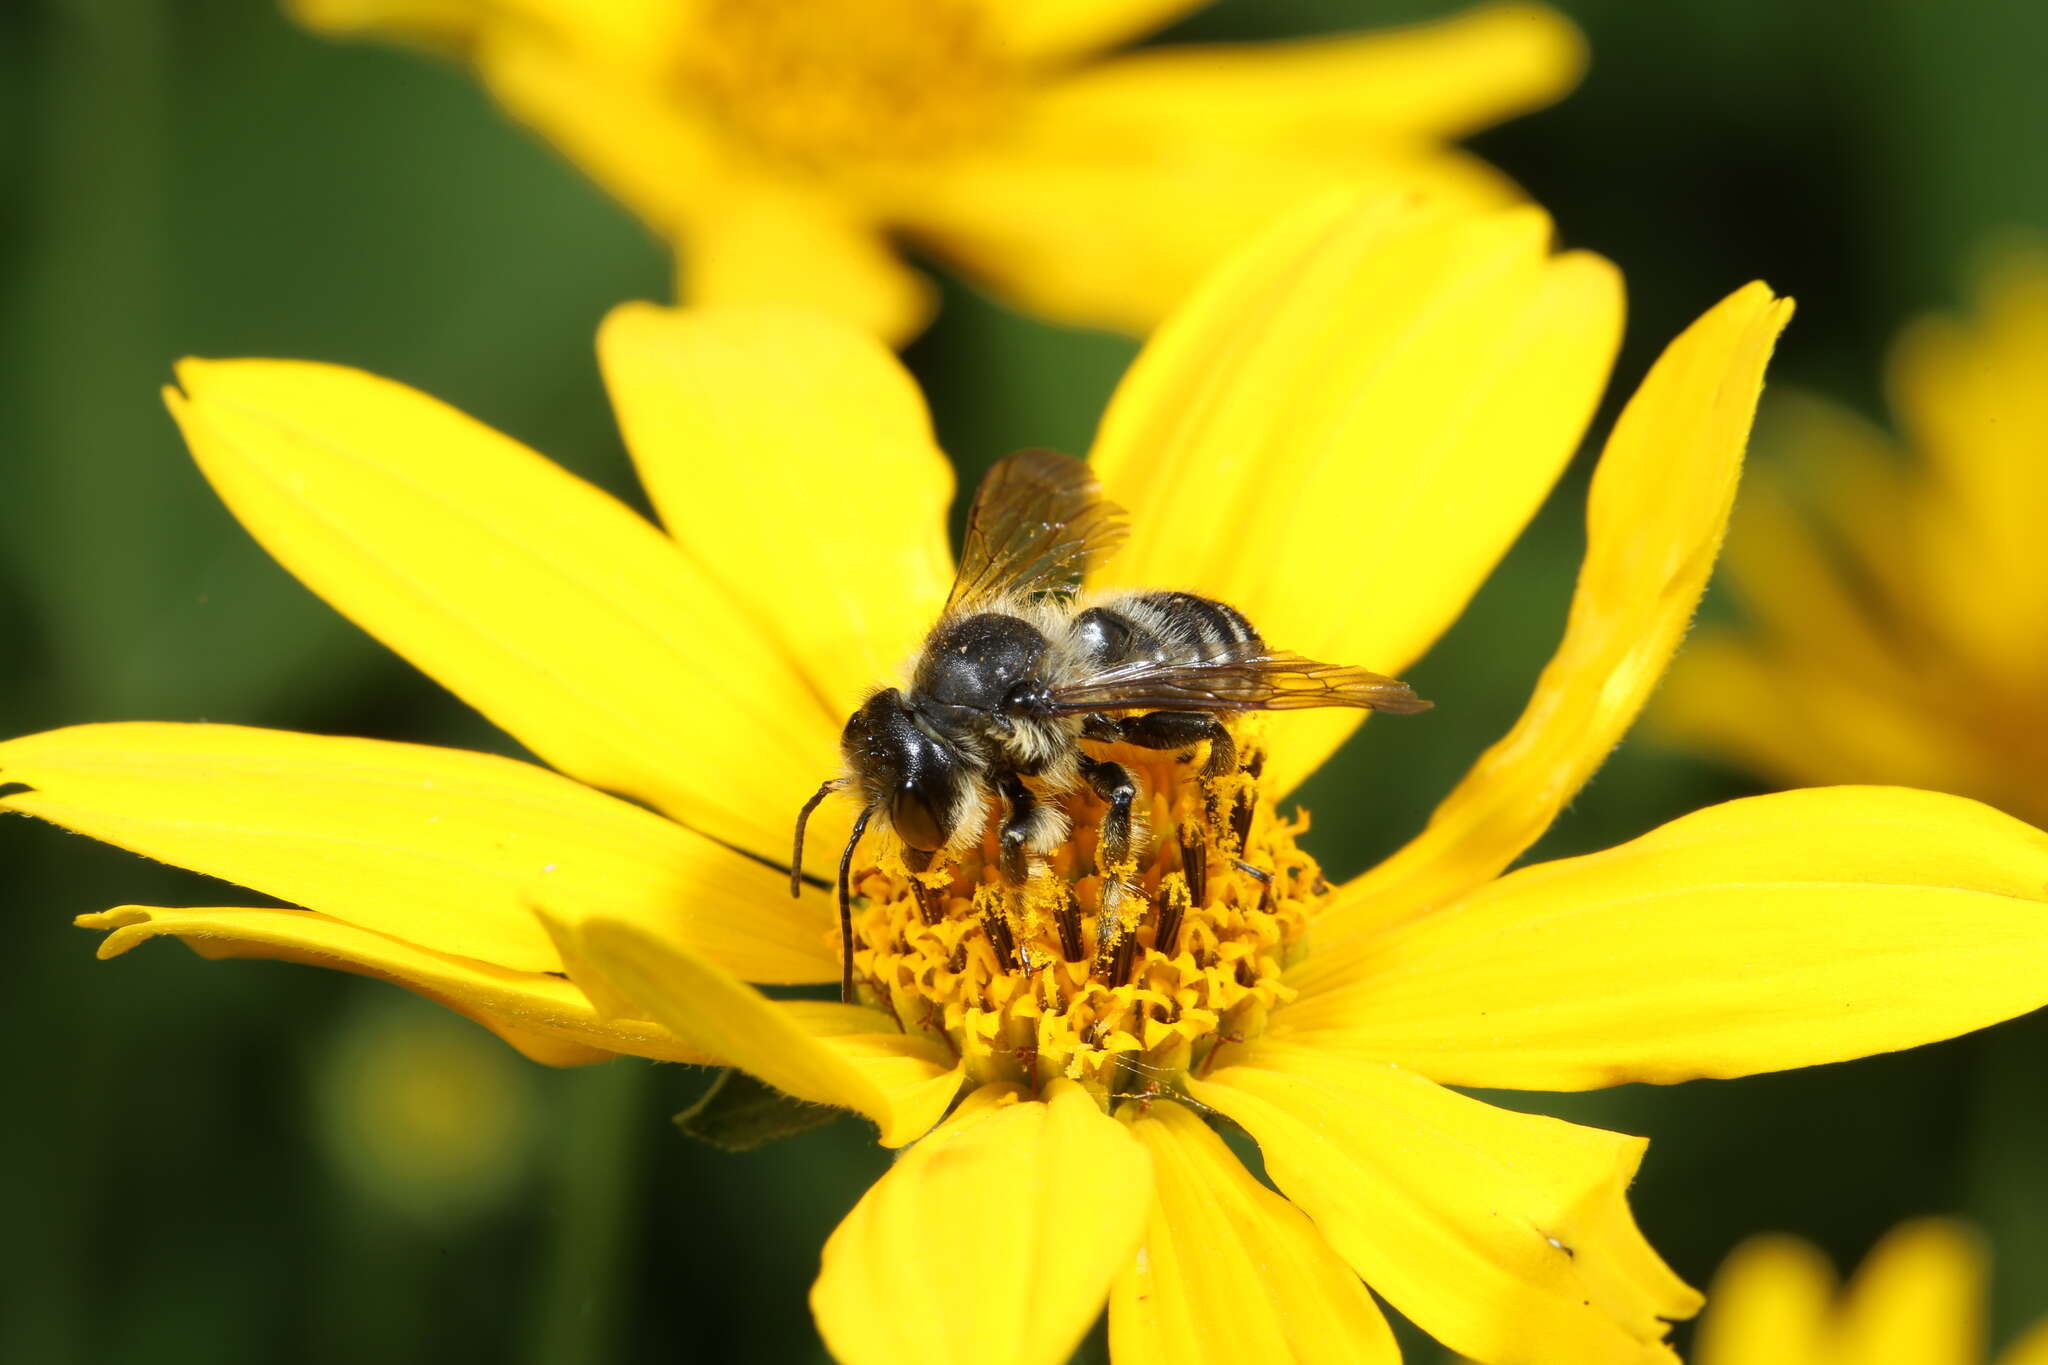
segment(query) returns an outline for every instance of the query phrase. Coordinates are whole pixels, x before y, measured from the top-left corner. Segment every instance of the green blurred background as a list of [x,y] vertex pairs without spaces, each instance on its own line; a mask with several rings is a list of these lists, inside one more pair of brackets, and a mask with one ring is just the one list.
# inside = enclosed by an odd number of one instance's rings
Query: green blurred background
[[[665,294],[669,270],[656,244],[536,140],[499,117],[462,72],[397,50],[327,44],[296,31],[260,0],[19,0],[0,10],[6,207],[0,221],[0,732],[114,718],[229,721],[497,748],[508,743],[299,588],[232,523],[189,463],[154,392],[179,354],[267,354],[347,362],[404,379],[463,407],[638,502],[594,372],[590,337],[609,304]],[[10,1060],[0,1144],[0,1360],[30,1362],[823,1360],[803,1303],[822,1239],[886,1160],[851,1120],[745,1157],[687,1145],[664,1121],[703,1087],[704,1074],[628,1061],[563,1073],[527,1065],[482,1033],[387,986],[284,965],[209,965],[170,945],[101,965],[71,915],[123,902],[212,903],[212,885],[19,819],[0,822],[9,961],[0,1005]],[[2048,226],[2048,8],[2035,1],[1576,0],[1595,66],[1576,96],[1476,142],[1555,213],[1565,240],[1610,254],[1630,277],[1632,319],[1616,387],[1625,394],[1664,339],[1731,286],[1760,275],[1801,304],[1773,375],[1877,410],[1876,362],[1903,317],[1957,297],[1968,252],[1990,230]],[[2048,1018],[1917,1052],[1760,1080],[1505,1101],[1654,1137],[1634,1202],[1655,1241],[1695,1283],[1748,1231],[1792,1228],[1850,1261],[1898,1217],[1941,1210],[1977,1218],[1996,1240],[1998,1339],[2048,1309]],[[1325,863],[1347,875],[1397,843],[1513,715],[1560,628],[1579,543],[1583,461],[1461,625],[1411,676],[1440,706],[1427,725],[1374,726],[1307,793]],[[1039,443],[1080,451],[1132,344],[1029,323],[951,284],[940,323],[907,354],[931,393],[942,437],[969,477],[1004,450]],[[1551,855],[1604,846],[1747,784],[1639,742],[1624,746],[1543,847]],[[1453,9],[1409,0],[1225,0],[1172,37],[1260,37],[1375,25]]]

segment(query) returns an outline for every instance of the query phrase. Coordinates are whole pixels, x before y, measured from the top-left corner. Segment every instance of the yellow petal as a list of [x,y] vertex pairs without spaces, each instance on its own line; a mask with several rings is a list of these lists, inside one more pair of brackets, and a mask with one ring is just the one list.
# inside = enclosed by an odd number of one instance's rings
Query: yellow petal
[[1645,1140],[1500,1109],[1442,1088],[1402,1068],[1262,1039],[1228,1054],[1223,1069],[1189,1086],[1192,1096],[1241,1124],[1258,1141],[1270,1176],[1374,1290],[1441,1343],[1485,1365],[1676,1364],[1664,1340],[1669,1320],[1691,1316],[1701,1299],[1670,1272],[1639,1233],[1623,1198],[1646,1146]]
[[770,177],[738,174],[719,187],[693,219],[682,240],[680,295],[684,302],[702,304],[775,304],[819,312],[898,345],[908,341],[927,325],[938,303],[935,289],[927,279],[905,263],[868,213],[822,189]]
[[[1984,771],[1977,752],[1959,740],[1944,714],[1929,707],[1922,692],[1870,685],[1874,675],[1841,668],[1814,652],[1790,650],[1713,629],[1688,640],[1648,719],[1652,736],[1712,754],[1784,786],[1832,783],[1892,783],[1936,790],[1990,795],[1998,779]],[[1816,618],[1816,634],[1827,629]]]
[[909,233],[1034,311],[1074,324],[1146,332],[1168,315],[1209,271],[1295,206],[1338,187],[1474,207],[1499,207],[1522,197],[1507,179],[1478,159],[1445,146],[1444,137],[1555,98],[1575,80],[1583,62],[1582,42],[1567,22],[1542,7],[1509,4],[1403,30],[1302,42],[1152,48],[1069,75],[1032,92],[998,136],[930,170],[882,202]]
[[559,971],[561,963],[533,909],[538,898],[608,907],[658,927],[732,971],[776,982],[824,981],[838,975],[822,896],[797,905],[778,873],[653,814],[527,763],[459,750],[228,726],[132,723],[81,726],[0,742],[0,784],[22,783],[29,789],[0,795],[0,808],[18,810],[153,858],[233,882],[422,947],[522,971]]
[[985,1091],[905,1156],[866,1194],[828,1240],[810,1302],[828,1349],[846,1365],[1062,1365],[1100,1311],[1110,1282],[1136,1249],[1151,1199],[1150,1164],[1144,1148],[1077,1086],[1060,1082],[1045,1103]]
[[1069,325],[1145,334],[1171,315],[1213,269],[1273,225],[1286,210],[1336,187],[1477,207],[1503,206],[1520,198],[1503,176],[1475,158],[1429,144],[1375,139],[1348,145],[1340,155],[1311,144],[1252,145],[1192,136],[1148,137],[1106,126],[1087,106],[1049,97],[1006,139],[937,167],[904,194],[884,202],[911,239],[1028,311]]
[[302,963],[376,978],[406,987],[489,1028],[529,1058],[550,1065],[578,1065],[626,1055],[699,1064],[715,1064],[715,1056],[683,1043],[652,1023],[603,1018],[576,986],[552,974],[512,970],[418,947],[313,912],[265,908],[167,908],[128,906],[78,917],[80,927],[110,931],[98,948],[101,959],[116,957],[149,938],[167,933],[208,959],[263,958]]
[[716,1055],[797,1099],[855,1110],[877,1123],[884,1146],[902,1146],[936,1124],[958,1090],[964,1070],[944,1044],[928,1036],[904,1034],[889,1017],[873,1009],[836,1003],[772,1001],[681,943],[609,917],[562,914],[550,904],[543,908],[580,984],[593,973],[598,980],[586,989],[599,1006],[613,1012],[626,1001],[636,1016],[654,1020],[685,1043]]
[[986,15],[1002,49],[1018,61],[1050,64],[1085,56],[1099,49],[1134,40],[1190,12],[1205,7],[1212,0],[1030,0],[1029,4],[1006,0],[982,0]]
[[1728,1256],[1715,1275],[1695,1339],[1692,1365],[1826,1365],[1833,1342],[1831,1317],[1835,1277],[1825,1256],[1809,1243],[1789,1236],[1771,1235],[1749,1239]]
[[412,389],[356,371],[306,362],[183,362],[179,372],[188,394],[167,397],[203,470],[240,520],[297,578],[568,775],[649,801],[701,831],[773,859],[785,857],[793,811],[835,761],[838,724],[759,625],[644,519],[513,441]]
[[1319,922],[1316,934],[1327,942],[1444,902],[1492,878],[1535,842],[1620,739],[1651,692],[1689,623],[1722,540],[1766,363],[1776,336],[1790,316],[1790,305],[1753,283],[1712,309],[1668,347],[1619,419],[1594,478],[1588,506],[1588,546],[1563,640],[1520,719],[1440,805],[1423,834],[1348,886]]
[[296,21],[316,31],[335,36],[374,35],[401,39],[437,49],[459,51],[468,45],[491,18],[491,6],[484,0],[285,0],[285,9]]
[[1384,1318],[1355,1273],[1335,1254],[1307,1216],[1254,1179],[1220,1138],[1189,1110],[1176,1103],[1162,1102],[1120,1111],[1151,1156],[1156,1196],[1136,1259],[1117,1277],[1110,1298],[1110,1350],[1116,1365],[1241,1365],[1245,1362],[1303,1361],[1398,1365],[1399,1351]]
[[783,304],[820,311],[895,343],[907,340],[928,322],[937,302],[933,285],[899,257],[861,198],[765,165],[679,87],[673,70],[659,63],[678,40],[627,42],[599,33],[573,44],[527,24],[496,26],[474,56],[480,71],[499,101],[550,139],[575,164],[673,246],[681,247],[681,293],[691,303]]
[[562,33],[529,24],[495,24],[472,55],[481,77],[505,109],[537,129],[580,169],[665,239],[675,240],[717,192],[730,158],[719,129],[690,103],[679,98],[648,63],[662,52],[662,44],[630,45],[565,41]]
[[1447,1084],[1568,1091],[1635,1081],[1663,1083],[1789,1069],[1915,1046],[2007,1019],[2048,1003],[2048,835],[1974,801],[1905,789],[1841,787],[1804,790],[1735,801],[1694,813],[1610,851],[1523,868],[1446,910],[1310,957],[1298,978],[1305,992],[1275,1023],[1294,1035],[1401,1062]]
[[2048,1365],[2048,1320],[2043,1320],[2028,1330],[2004,1352],[1997,1359],[1997,1365]]
[[[1108,568],[1112,582],[1201,590],[1240,607],[1276,647],[1398,675],[1448,626],[1542,500],[1577,443],[1610,365],[1620,328],[1621,284],[1609,265],[1585,254],[1550,256],[1548,223],[1534,210],[1473,217],[1411,212],[1383,202],[1331,201],[1298,214],[1216,276],[1146,347],[1111,403],[1093,456],[1111,493],[1133,512],[1134,538]],[[1356,726],[1357,716],[1323,712],[1276,723],[1271,778],[1284,793]]]
[[1377,32],[1283,42],[1152,47],[1090,67],[1061,81],[1051,95],[1073,117],[1091,117],[1109,133],[1164,142],[1178,137],[1193,145],[1215,140],[1269,148],[1307,144],[1336,153],[1352,152],[1362,139],[1455,137],[1563,97],[1585,70],[1585,43],[1570,21],[1554,10],[1529,3],[1478,7],[1452,18]]
[[732,595],[772,628],[833,707],[849,715],[866,691],[895,678],[943,607],[952,574],[945,522],[954,492],[952,468],[935,444],[922,394],[892,354],[870,337],[825,317],[770,308],[671,309],[629,303],[613,311],[599,332],[599,351],[613,404],[643,481],[670,534]]
[[2048,344],[2048,249],[2037,243],[1996,260],[1981,282],[1975,316],[1969,320],[1928,318],[1906,330],[1894,350],[1889,377],[1893,402],[1912,443],[1931,464],[1945,522],[1939,551],[1922,569],[1943,579],[1943,621],[1954,633],[1954,643],[1993,675],[2039,683],[2048,679],[2048,560],[2040,541],[2040,509],[2048,505],[2048,399],[2038,381]]
[[1925,1219],[1907,1223],[1891,1231],[1867,1257],[1850,1284],[1842,1314],[1836,1359],[1844,1365],[1976,1365],[1984,1359],[1985,1251],[1964,1228],[1945,1220]]

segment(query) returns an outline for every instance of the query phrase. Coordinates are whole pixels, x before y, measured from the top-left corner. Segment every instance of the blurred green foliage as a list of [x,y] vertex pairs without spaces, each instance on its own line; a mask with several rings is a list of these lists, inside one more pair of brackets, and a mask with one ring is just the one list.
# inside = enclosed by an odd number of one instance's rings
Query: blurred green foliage
[[[653,242],[546,149],[497,115],[467,75],[398,50],[323,45],[257,0],[30,0],[0,9],[0,157],[8,190],[0,237],[0,721],[6,734],[98,718],[212,719],[498,748],[509,744],[295,585],[230,521],[185,457],[154,392],[179,354],[270,354],[347,362],[401,378],[465,408],[638,503],[595,373],[590,337],[608,305],[666,292],[669,266]],[[523,1149],[481,1199],[434,1217],[367,1196],[332,1114],[332,1070],[381,985],[282,965],[210,965],[167,945],[100,967],[70,915],[128,901],[208,903],[210,884],[19,820],[0,824],[11,961],[1,999],[13,1100],[0,1140],[9,1236],[0,1239],[0,1360],[64,1362],[822,1360],[803,1303],[823,1237],[885,1162],[864,1128],[846,1121],[746,1156],[684,1143],[665,1121],[703,1089],[703,1074],[624,1061],[572,1073],[531,1068],[516,1105]],[[1589,82],[1565,104],[1478,141],[1554,212],[1565,240],[1609,253],[1629,274],[1633,316],[1617,396],[1682,324],[1731,286],[1760,275],[1802,305],[1774,373],[1875,408],[1876,358],[1903,316],[1954,297],[1972,244],[2006,225],[2047,229],[2048,9],[2032,0],[1815,0],[1572,0],[1596,53]],[[1983,1221],[1998,1244],[1998,1338],[2048,1308],[2048,1021],[2031,1018],[1955,1043],[1805,1074],[1569,1097],[1495,1097],[1655,1138],[1635,1202],[1655,1241],[1695,1283],[1746,1232],[1789,1227],[1850,1260],[1902,1215],[1956,1210]],[[1579,544],[1579,468],[1463,622],[1412,676],[1440,708],[1423,724],[1373,726],[1309,791],[1318,851],[1342,874],[1396,845],[1517,710],[1560,627]],[[1034,325],[950,284],[942,321],[909,352],[966,478],[1005,450],[1038,443],[1080,450],[1132,344]],[[1543,848],[1553,855],[1606,845],[1746,786],[1635,742],[1621,750]],[[1248,38],[1372,25],[1449,9],[1412,0],[1227,0],[1175,31],[1188,39]],[[480,1104],[477,1123],[512,1122],[504,1105]]]

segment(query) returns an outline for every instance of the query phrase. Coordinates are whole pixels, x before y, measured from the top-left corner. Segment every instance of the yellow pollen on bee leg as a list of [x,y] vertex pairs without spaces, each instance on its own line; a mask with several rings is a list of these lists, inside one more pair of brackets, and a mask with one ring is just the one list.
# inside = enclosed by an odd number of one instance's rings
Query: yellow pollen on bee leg
[[735,134],[767,155],[825,170],[846,162],[914,159],[956,149],[992,125],[1017,81],[997,47],[984,6],[962,0],[704,0],[681,69],[683,83]]
[[1102,1097],[1169,1093],[1182,1073],[1201,1065],[1219,1042],[1257,1036],[1271,1012],[1294,994],[1279,980],[1327,886],[1316,863],[1296,844],[1306,818],[1280,816],[1249,771],[1208,783],[1170,756],[1118,754],[1147,794],[1131,860],[1107,875],[1096,865],[1104,803],[1085,791],[1062,799],[1073,826],[1067,841],[1040,860],[1020,896],[996,876],[996,829],[953,864],[922,873],[918,890],[893,852],[856,867],[855,976],[863,999],[892,1010],[905,1028],[942,1038],[965,1059],[972,1081],[1018,1083],[1034,1090],[1059,1077],[1080,1081]]

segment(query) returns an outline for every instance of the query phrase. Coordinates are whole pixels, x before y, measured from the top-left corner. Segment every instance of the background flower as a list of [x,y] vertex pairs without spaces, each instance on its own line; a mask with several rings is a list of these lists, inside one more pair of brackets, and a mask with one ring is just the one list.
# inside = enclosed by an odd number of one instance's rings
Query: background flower
[[1206,6],[1208,0],[652,0],[289,0],[301,20],[328,33],[394,36],[449,50],[471,62],[496,97],[678,248],[684,302],[801,302],[901,341],[928,320],[933,290],[895,251],[904,240],[957,265],[1001,296],[1056,320],[1145,331],[1230,249],[1308,195],[1339,185],[1430,195],[1463,206],[1506,202],[1516,193],[1503,176],[1447,144],[1465,133],[1558,98],[1580,75],[1584,50],[1567,20],[1533,3],[1499,4],[1411,30],[1282,44],[1153,48],[1132,56],[1107,53]]
[[1820,398],[1783,404],[1773,435],[1790,457],[1786,471],[1751,488],[1731,531],[1728,569],[1745,618],[1742,627],[1702,633],[1660,704],[1664,728],[1675,739],[1781,783],[1889,782],[1967,794],[2034,822],[2048,820],[2048,501],[2048,397],[2037,380],[2048,368],[2048,249],[2036,244],[2008,250],[1983,272],[1968,316],[1928,316],[1907,327],[1893,347],[1886,386],[1906,450],[1858,415]]
[[[2039,1365],[2048,1359],[2048,1320],[2039,1321],[1996,1356],[1986,1356],[1986,1249],[1967,1227],[1939,1219],[1922,1219],[1895,1227],[1869,1252],[1846,1287],[1839,1290],[1828,1258],[1808,1241],[1783,1235],[1763,1235],[1742,1243],[1723,1264],[1712,1283],[1710,1306],[1699,1325],[1693,1365],[1978,1365],[1990,1358],[1998,1365]],[[2018,1311],[2038,1313],[2046,1301],[2038,1290],[2017,1305]]]
[[[8,120],[9,208],[0,237],[0,648],[0,709],[9,735],[106,715],[217,719],[463,745],[498,743],[459,706],[310,599],[239,530],[192,468],[156,396],[171,355],[257,352],[325,358],[407,378],[630,497],[632,484],[589,359],[591,329],[619,298],[664,296],[672,262],[625,212],[492,106],[462,70],[379,45],[323,42],[283,20],[270,0],[32,2],[0,8],[0,117]],[[12,1095],[35,1117],[1,1129],[15,1234],[0,1244],[0,1358],[66,1361],[416,1358],[490,1351],[505,1359],[638,1359],[677,1344],[709,1358],[799,1360],[818,1349],[808,1320],[763,1308],[801,1300],[826,1235],[885,1161],[855,1124],[837,1124],[741,1159],[666,1140],[643,1122],[650,1107],[686,1105],[699,1082],[684,1070],[627,1064],[529,1073],[540,1090],[536,1199],[465,1232],[364,1243],[327,1214],[340,1196],[303,1128],[301,1078],[352,1001],[389,986],[296,967],[219,967],[161,948],[113,992],[65,916],[125,900],[201,903],[221,888],[13,820],[0,820],[12,938],[0,1016],[11,1040]],[[1653,6],[1567,1],[1594,54],[1585,84],[1553,109],[1479,136],[1471,146],[1555,213],[1564,238],[1630,264],[1631,316],[1614,392],[1628,392],[1666,339],[1736,280],[1760,275],[1802,302],[1772,378],[1843,397],[1874,419],[1880,354],[1910,316],[1955,309],[1959,264],[1984,233],[2011,223],[2048,230],[2048,178],[2020,173],[2048,116],[2041,7],[1688,0]],[[2030,1019],[1955,1044],[1791,1076],[1574,1096],[1558,1113],[1652,1138],[1657,1152],[1631,1196],[1675,1266],[1695,1284],[1750,1230],[1791,1226],[1850,1265],[1890,1223],[1930,1206],[1967,1210],[1999,1246],[1993,1307],[2009,1340],[2032,1313],[2021,1290],[2048,1277],[2048,1098],[2038,1082],[2048,1029]],[[1581,468],[1412,680],[1440,705],[1423,727],[1372,725],[1305,794],[1337,876],[1386,854],[1510,721],[1555,639],[1580,549]],[[1020,442],[1083,450],[1130,344],[1031,322],[943,279],[940,317],[908,353],[963,482]],[[1629,741],[1571,805],[1539,857],[1605,848],[1748,785]],[[1462,4],[1226,0],[1168,34],[1173,41],[1252,41],[1453,14]],[[378,1274],[406,1246],[432,1275]]]

